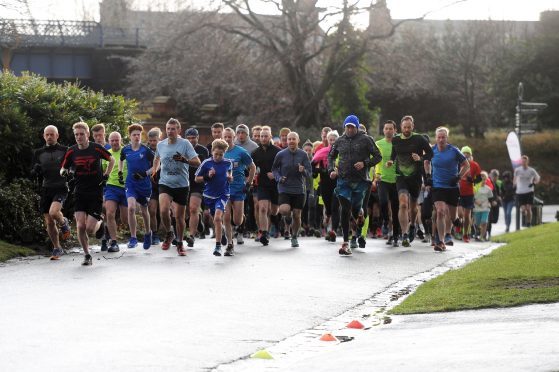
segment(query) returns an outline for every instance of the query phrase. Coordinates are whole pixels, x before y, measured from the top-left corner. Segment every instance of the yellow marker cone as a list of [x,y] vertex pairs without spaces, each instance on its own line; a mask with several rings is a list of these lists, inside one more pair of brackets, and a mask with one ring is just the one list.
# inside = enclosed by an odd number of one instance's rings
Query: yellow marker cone
[[273,359],[272,355],[267,351],[268,350],[263,349],[261,350],[260,350],[251,355],[250,358],[259,359]]

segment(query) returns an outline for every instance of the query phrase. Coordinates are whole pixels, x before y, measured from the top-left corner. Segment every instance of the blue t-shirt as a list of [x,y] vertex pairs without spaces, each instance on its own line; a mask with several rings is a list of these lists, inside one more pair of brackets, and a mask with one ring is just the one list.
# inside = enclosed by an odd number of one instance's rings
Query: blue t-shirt
[[232,149],[227,150],[224,155],[224,157],[231,160],[233,164],[233,181],[231,184],[231,189],[236,191],[240,190],[244,187],[245,183],[245,171],[248,166],[250,166],[253,162],[251,157],[246,150],[236,144]]
[[173,160],[173,156],[178,152],[188,160],[194,159],[197,155],[191,143],[187,140],[179,137],[174,144],[169,144],[168,138],[159,142],[157,145],[156,157],[160,158],[161,162],[161,169],[159,183],[160,184],[173,188],[181,188],[189,186],[189,182],[188,163]]
[[[151,165],[155,156],[152,150],[141,143],[138,150],[133,150],[130,143],[122,148],[120,155],[120,161],[126,161],[128,171],[126,179],[126,185],[135,184],[142,184],[151,185],[149,177],[146,176],[146,171],[151,168]],[[146,177],[142,180],[135,180],[133,176],[134,173],[140,173]]]
[[215,171],[215,175],[210,180],[205,182],[203,196],[214,199],[219,198],[225,195],[230,196],[230,186],[227,177],[228,172],[232,171],[233,167],[233,162],[229,159],[224,159],[221,161],[217,162],[210,158],[205,160],[204,160],[196,171],[195,176],[200,176],[204,177],[213,168]]
[[452,145],[448,144],[443,151],[439,151],[438,147],[436,144],[432,147],[434,155],[431,161],[432,163],[432,173],[433,187],[438,188],[458,188],[457,184],[451,184],[451,180],[458,175],[460,168],[460,164],[466,160],[465,156],[460,151],[458,148]]

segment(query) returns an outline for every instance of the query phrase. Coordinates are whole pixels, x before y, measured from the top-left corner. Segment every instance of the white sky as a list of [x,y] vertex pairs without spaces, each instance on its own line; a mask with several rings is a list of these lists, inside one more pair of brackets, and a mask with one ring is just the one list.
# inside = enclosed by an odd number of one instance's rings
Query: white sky
[[[471,0],[445,7],[445,5],[452,4],[456,0],[387,0],[388,6],[391,11],[392,18],[398,19],[419,17],[428,12],[434,11],[425,18],[432,19],[477,19],[512,20],[538,20],[540,12],[546,10],[559,10],[559,0]],[[99,0],[29,0],[31,15],[37,19],[82,19],[99,20]],[[216,0],[127,0],[133,3],[135,7],[145,9],[149,7],[154,10],[161,9],[172,10],[177,8],[180,4],[191,3],[196,7],[206,7],[211,4],[220,3]],[[5,18],[28,18],[25,13],[19,14],[15,11],[0,7],[0,17]],[[319,0],[319,6],[325,7],[338,5],[342,1]],[[367,25],[369,19],[365,16],[355,20],[359,24]],[[0,4],[13,4],[17,0],[0,0]],[[362,6],[370,5],[370,0],[358,0]],[[260,8],[262,12],[266,12],[265,8]]]

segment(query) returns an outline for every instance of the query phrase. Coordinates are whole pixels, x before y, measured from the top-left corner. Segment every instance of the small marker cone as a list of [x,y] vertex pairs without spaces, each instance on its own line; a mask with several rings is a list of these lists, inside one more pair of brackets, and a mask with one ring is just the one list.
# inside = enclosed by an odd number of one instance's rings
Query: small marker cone
[[323,334],[320,338],[321,341],[338,341],[338,340],[335,336],[330,333]]
[[260,350],[251,355],[250,358],[259,359],[273,359],[272,355],[267,351],[268,350],[263,349],[261,350]]
[[358,320],[354,320],[349,323],[348,323],[346,327],[348,328],[357,329],[363,329],[364,327],[364,325],[360,322]]

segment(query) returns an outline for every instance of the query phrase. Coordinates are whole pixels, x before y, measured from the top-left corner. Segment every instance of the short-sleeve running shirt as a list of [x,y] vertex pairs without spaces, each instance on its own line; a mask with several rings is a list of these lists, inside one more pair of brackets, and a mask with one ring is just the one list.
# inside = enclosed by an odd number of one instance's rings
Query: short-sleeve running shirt
[[227,174],[233,170],[233,162],[229,159],[224,159],[221,161],[217,162],[210,158],[205,160],[204,160],[196,171],[196,176],[206,176],[212,167],[215,171],[215,175],[207,181],[205,181],[203,196],[211,199],[219,198],[225,195],[230,196],[230,187],[229,182],[227,179]]
[[89,142],[88,148],[80,149],[77,144],[70,147],[66,153],[61,166],[63,168],[68,169],[75,166],[75,187],[76,193],[93,193],[102,192],[102,188],[101,184],[103,179],[103,172],[101,164],[101,160],[110,160],[111,155],[104,147],[93,142]]
[[397,176],[420,176],[423,162],[413,160],[412,153],[415,153],[422,157],[422,160],[430,160],[433,156],[433,152],[427,140],[423,135],[416,133],[412,133],[410,137],[404,138],[400,133],[392,138],[392,153],[390,157],[391,160],[395,161],[395,170]]
[[466,159],[459,149],[451,144],[447,144],[444,150],[440,151],[435,143],[433,147],[432,170],[433,187],[438,188],[457,188],[456,184],[451,184],[451,180],[458,175],[460,166]]
[[159,142],[157,145],[156,157],[160,158],[161,162],[161,170],[159,184],[167,186],[171,188],[183,188],[189,186],[189,164],[174,160],[173,161],[173,156],[178,153],[183,155],[188,161],[198,156],[192,145],[188,140],[181,138],[177,138],[175,143],[170,144],[168,138]]
[[253,161],[251,157],[246,150],[236,144],[232,149],[229,149],[225,152],[224,157],[232,161],[233,173],[233,181],[231,184],[231,190],[240,191],[244,187],[245,181],[245,169],[253,163]]
[[127,185],[131,182],[150,184],[150,181],[148,176],[141,180],[135,180],[133,176],[134,173],[141,173],[142,175],[146,175],[146,171],[151,168],[154,157],[153,151],[141,143],[138,150],[133,150],[131,144],[130,144],[121,149],[120,160],[125,162],[123,163],[127,165],[128,173],[126,179]]

